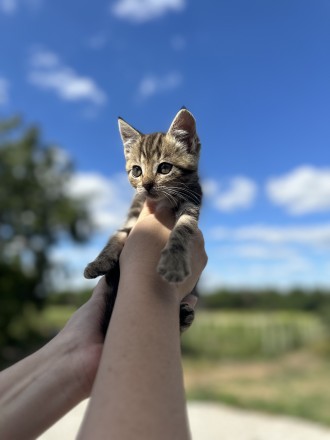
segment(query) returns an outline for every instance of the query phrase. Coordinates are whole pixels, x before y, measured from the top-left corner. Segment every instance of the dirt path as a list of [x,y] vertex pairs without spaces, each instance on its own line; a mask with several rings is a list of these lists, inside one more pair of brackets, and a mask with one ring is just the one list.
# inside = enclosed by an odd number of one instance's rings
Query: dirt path
[[[246,411],[218,404],[194,402],[190,402],[188,406],[188,410],[193,440],[305,440],[330,440],[330,428],[326,428],[309,422],[282,416],[273,416],[250,411]],[[39,440],[74,440],[88,402],[84,401],[40,437]]]

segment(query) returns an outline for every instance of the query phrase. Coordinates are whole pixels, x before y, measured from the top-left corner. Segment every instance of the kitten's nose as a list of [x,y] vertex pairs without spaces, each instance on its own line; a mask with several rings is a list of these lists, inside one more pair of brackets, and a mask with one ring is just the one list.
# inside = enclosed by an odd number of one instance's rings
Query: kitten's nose
[[151,190],[153,186],[153,182],[146,182],[142,184],[144,185],[143,186],[147,192],[151,192],[149,191]]

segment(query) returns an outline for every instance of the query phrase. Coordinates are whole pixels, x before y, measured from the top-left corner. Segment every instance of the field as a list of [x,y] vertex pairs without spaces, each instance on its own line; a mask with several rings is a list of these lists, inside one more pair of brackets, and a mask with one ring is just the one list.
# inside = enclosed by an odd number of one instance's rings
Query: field
[[330,359],[326,356],[328,345],[326,328],[317,315],[298,312],[278,312],[274,313],[248,312],[202,312],[197,316],[193,327],[183,338],[184,365],[185,381],[188,398],[223,402],[241,407],[279,413],[301,417],[330,425],[330,386],[329,375]]
[[[301,417],[330,425],[330,382],[329,378],[330,364],[330,347],[329,328],[318,314],[292,311],[288,312],[225,311],[221,312],[200,311],[197,315],[192,328],[182,336],[182,345],[185,381],[188,399],[218,401],[241,407],[279,413]],[[30,327],[44,340],[52,336],[63,326],[74,310],[74,306],[50,305],[39,314],[34,310],[28,310],[24,319],[30,322]],[[22,331],[19,320],[13,324],[13,330],[18,336]]]
[[186,355],[201,359],[222,359],[241,360],[255,358],[272,358],[296,349],[312,345],[324,337],[325,328],[318,315],[304,312],[254,312],[248,311],[238,312],[234,311],[218,312],[208,312],[199,312],[193,326],[183,337],[183,350]]

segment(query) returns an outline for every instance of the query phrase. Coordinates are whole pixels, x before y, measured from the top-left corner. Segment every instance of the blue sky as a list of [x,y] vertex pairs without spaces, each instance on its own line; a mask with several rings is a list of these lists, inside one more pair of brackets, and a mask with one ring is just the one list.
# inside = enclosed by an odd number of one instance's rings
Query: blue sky
[[28,123],[40,123],[45,140],[56,143],[75,160],[77,170],[69,190],[74,194],[93,194],[91,206],[99,231],[85,247],[74,247],[65,242],[53,251],[54,260],[64,262],[71,271],[66,283],[77,285],[83,283],[81,273],[84,266],[101,248],[107,236],[123,219],[132,193],[124,175],[124,160],[117,125],[118,114],[144,132],[166,130],[178,109],[185,104],[195,115],[202,144],[201,172],[205,193],[201,226],[205,235],[209,261],[203,280],[205,290],[220,285],[252,287],[270,285],[282,288],[298,285],[311,286],[330,286],[330,5],[328,0],[233,0],[229,1],[163,0],[98,0],[92,1],[0,0],[0,116],[6,116],[20,112]]

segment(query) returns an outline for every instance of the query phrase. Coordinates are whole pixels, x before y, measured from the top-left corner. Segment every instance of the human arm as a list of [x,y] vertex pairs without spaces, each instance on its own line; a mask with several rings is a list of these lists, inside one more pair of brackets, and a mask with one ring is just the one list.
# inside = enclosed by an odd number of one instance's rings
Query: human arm
[[79,402],[90,394],[101,354],[103,343],[103,337],[100,324],[105,309],[105,296],[108,290],[105,280],[101,279],[92,296],[82,307],[75,312],[61,332],[51,341],[42,348],[28,357],[0,373],[0,439],[16,440],[20,438],[29,439],[35,438]]
[[181,362],[180,337],[178,314],[180,302],[195,285],[207,259],[201,234],[197,234],[192,251],[192,275],[183,284],[173,285],[166,282],[157,274],[156,269],[160,254],[168,238],[173,222],[169,212],[165,211],[153,213],[145,207],[142,217],[129,236],[123,250],[120,260],[121,275],[116,302],[105,343],[103,353],[86,416],[79,434],[79,439],[96,439],[111,438],[125,440],[137,439],[182,440],[190,438],[187,421]]
[[[96,287],[90,300],[75,312],[62,331],[51,341],[40,350],[0,373],[0,438],[12,439],[21,438],[27,439],[36,437],[51,425],[80,401],[90,395],[102,351],[104,338],[101,329],[101,324],[105,310],[105,297],[110,293],[103,277]],[[194,299],[190,296],[183,301],[194,307]]]

